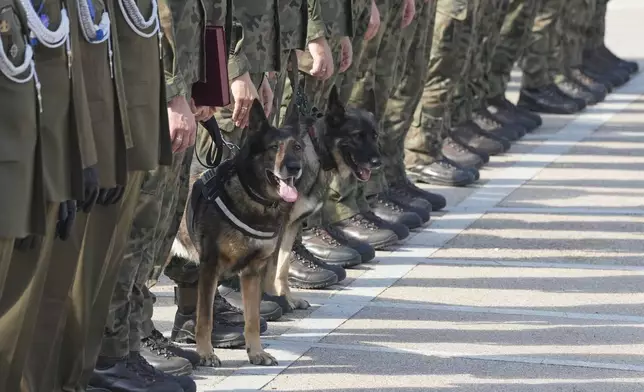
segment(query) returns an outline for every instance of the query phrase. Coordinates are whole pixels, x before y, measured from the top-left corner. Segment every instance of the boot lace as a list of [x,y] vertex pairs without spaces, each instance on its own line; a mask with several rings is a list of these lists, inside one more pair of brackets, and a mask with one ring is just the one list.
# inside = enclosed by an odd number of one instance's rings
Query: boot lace
[[399,213],[403,213],[405,211],[389,199],[385,197],[381,194],[378,194],[375,199],[376,203],[380,204],[384,206],[389,209]]
[[313,229],[314,234],[318,237],[322,239],[326,244],[331,245],[335,247],[337,247],[341,246],[341,243],[330,235],[326,230],[319,227],[317,227]]
[[222,296],[217,291],[215,299],[215,303],[217,304],[217,307],[223,309],[224,311],[228,311],[238,313],[243,313],[241,309],[234,306],[229,302]]
[[479,112],[477,112],[473,114],[474,118],[476,119],[484,126],[492,129],[501,127],[501,124],[486,114]]
[[176,355],[168,349],[176,346],[160,332],[158,330],[154,330],[150,336],[142,340],[143,344],[158,355],[167,358],[175,357]]
[[379,227],[373,222],[365,217],[361,214],[356,215],[349,219],[358,225],[362,228],[363,228],[374,231],[379,229]]
[[458,143],[453,140],[454,139],[448,138],[447,141],[448,146],[453,149],[457,152],[462,153],[466,153],[470,151],[465,148],[465,147]]
[[164,375],[163,373],[157,370],[150,364],[145,359],[139,352],[134,356],[131,355],[128,359],[127,363],[127,367],[145,380],[149,382],[154,382],[157,380],[163,379]]
[[293,249],[291,253],[297,260],[299,262],[308,268],[315,270],[321,270],[321,268],[318,261],[314,255],[313,256],[299,240],[294,245]]

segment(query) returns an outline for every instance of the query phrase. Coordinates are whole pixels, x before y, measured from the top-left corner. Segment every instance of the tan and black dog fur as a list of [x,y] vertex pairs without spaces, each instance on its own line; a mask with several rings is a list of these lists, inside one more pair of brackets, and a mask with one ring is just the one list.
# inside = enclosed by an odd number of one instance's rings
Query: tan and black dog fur
[[[228,222],[211,203],[201,201],[192,213],[191,225],[184,218],[173,248],[173,257],[184,257],[200,261],[196,332],[197,351],[201,357],[202,365],[217,366],[221,363],[213,352],[211,341],[213,318],[213,303],[219,277],[239,273],[241,284],[244,310],[246,349],[251,363],[261,365],[277,365],[277,360],[262,349],[259,332],[259,307],[262,290],[269,294],[285,297],[292,308],[307,308],[309,304],[291,294],[288,284],[289,255],[304,218],[319,210],[327,197],[331,171],[335,171],[344,177],[354,176],[361,181],[367,181],[372,170],[380,166],[380,156],[378,151],[374,116],[367,110],[346,108],[339,101],[337,91],[333,87],[327,113],[316,119],[299,117],[296,110],[291,110],[282,129],[270,127],[258,101],[253,104],[248,135],[240,153],[235,158],[234,164],[244,175],[245,187],[235,175],[226,185],[226,191],[234,196],[235,208],[246,225],[280,231],[278,237],[267,240],[248,237]],[[274,176],[293,181],[299,197],[293,204],[280,200]],[[266,198],[276,202],[275,208],[268,208],[248,194],[249,187]],[[299,161],[301,170],[295,174],[297,165],[293,161]]]

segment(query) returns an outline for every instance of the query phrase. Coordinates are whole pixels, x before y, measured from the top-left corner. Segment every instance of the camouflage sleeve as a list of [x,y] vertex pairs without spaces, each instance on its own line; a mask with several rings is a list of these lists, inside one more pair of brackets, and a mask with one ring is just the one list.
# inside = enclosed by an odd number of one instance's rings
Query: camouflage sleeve
[[163,34],[162,43],[164,71],[166,86],[166,99],[168,103],[174,98],[181,95],[188,96],[188,89],[186,84],[179,69],[178,57],[172,22],[172,14],[166,0],[161,0],[159,3],[159,11],[160,23]]
[[230,55],[228,61],[228,65],[229,81],[230,81],[250,71],[251,68],[250,63],[243,50],[243,28],[242,24],[235,20],[233,20],[232,27]]
[[[318,38],[323,37],[328,38],[331,36],[327,26],[323,9],[326,6],[322,0],[308,0],[308,12],[307,35],[306,43],[308,43]],[[336,3],[338,0],[332,0],[327,3]]]
[[331,36],[336,37],[342,37],[346,36],[353,37],[353,19],[352,10],[353,4],[352,0],[330,0],[321,3],[324,21]]

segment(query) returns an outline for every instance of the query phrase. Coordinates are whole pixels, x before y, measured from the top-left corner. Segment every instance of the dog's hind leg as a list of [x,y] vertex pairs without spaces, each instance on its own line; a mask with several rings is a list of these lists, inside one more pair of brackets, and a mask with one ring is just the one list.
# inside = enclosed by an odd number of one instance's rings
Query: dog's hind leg
[[275,279],[273,283],[274,287],[275,295],[281,296],[285,296],[292,309],[306,309],[311,305],[305,300],[295,296],[291,293],[288,283],[288,274],[290,265],[289,261],[294,242],[299,231],[300,225],[290,225],[284,229],[278,252],[277,261],[277,269]]
[[250,362],[255,365],[260,365],[273,366],[278,364],[276,359],[265,351],[262,346],[260,338],[260,324],[259,320],[260,316],[261,277],[258,271],[246,269],[240,275],[241,288],[244,311],[244,333],[246,344],[246,349]]
[[195,330],[196,350],[200,357],[200,366],[216,367],[221,366],[221,362],[215,354],[212,344],[212,333],[214,317],[213,306],[218,281],[217,260],[209,259],[205,257],[212,257],[205,252],[203,253],[207,256],[202,257],[200,263],[198,289],[197,312]]

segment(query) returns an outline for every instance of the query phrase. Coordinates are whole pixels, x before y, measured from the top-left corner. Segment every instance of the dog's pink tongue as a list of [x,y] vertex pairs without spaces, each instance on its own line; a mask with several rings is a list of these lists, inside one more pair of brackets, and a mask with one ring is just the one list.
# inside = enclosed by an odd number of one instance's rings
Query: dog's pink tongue
[[290,185],[281,179],[279,182],[279,188],[278,193],[281,198],[285,201],[291,203],[297,201],[298,196],[298,192],[295,187]]

